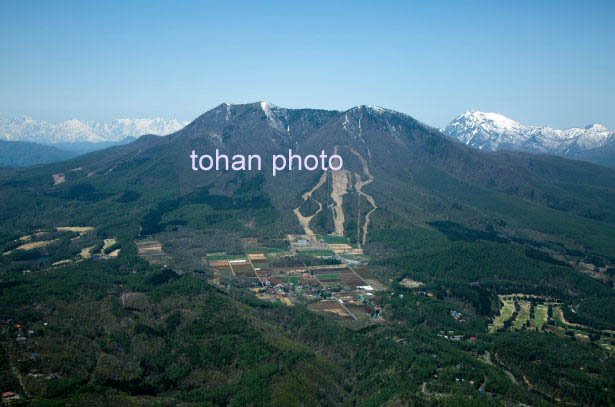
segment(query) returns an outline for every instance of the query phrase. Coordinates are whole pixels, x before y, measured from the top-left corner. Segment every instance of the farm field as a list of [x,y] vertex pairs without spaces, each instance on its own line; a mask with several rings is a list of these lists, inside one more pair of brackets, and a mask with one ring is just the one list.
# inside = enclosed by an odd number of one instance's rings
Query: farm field
[[241,240],[245,254],[229,254],[223,251],[207,253],[204,260],[214,272],[212,282],[220,287],[224,287],[230,284],[246,288],[260,300],[276,302],[289,306],[299,303],[307,305],[309,309],[357,322],[362,326],[373,321],[382,321],[381,308],[372,301],[374,291],[384,286],[375,280],[366,265],[359,266],[362,274],[371,278],[365,279],[340,257],[330,246],[349,245],[347,239],[339,237],[329,237],[325,240],[315,236],[289,235],[290,248],[283,246],[276,248],[268,247],[256,238],[245,238]]
[[320,258],[323,257],[334,257],[335,255],[336,254],[332,251],[328,250],[298,250],[298,252],[302,255]]
[[160,242],[152,239],[137,241],[136,244],[138,252],[138,255],[150,263],[160,265],[167,263],[170,259],[163,250]]
[[327,312],[332,313],[338,316],[343,318],[352,319],[352,317],[337,301],[331,300],[324,300],[309,305],[309,309],[313,311],[322,312]]

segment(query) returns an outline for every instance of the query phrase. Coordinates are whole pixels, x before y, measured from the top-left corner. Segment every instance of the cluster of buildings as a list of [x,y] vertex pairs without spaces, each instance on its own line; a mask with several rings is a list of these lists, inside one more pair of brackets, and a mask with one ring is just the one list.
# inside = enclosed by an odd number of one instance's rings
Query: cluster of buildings
[[23,400],[22,399],[20,395],[14,392],[10,391],[6,391],[2,393],[1,397],[3,405],[4,405],[8,406],[21,404]]
[[[214,272],[212,282],[218,286],[229,285],[246,288],[254,293],[257,298],[264,300],[278,301],[289,306],[296,303],[313,304],[321,302],[314,310],[332,312],[344,317],[365,320],[382,318],[382,307],[374,302],[374,287],[354,270],[367,269],[366,260],[361,249],[353,246],[346,239],[339,237],[325,237],[310,235],[287,235],[288,247],[264,247],[254,238],[241,239],[246,254],[229,255],[224,252],[206,254],[207,262]],[[359,265],[350,265],[353,261]]]
[[457,341],[466,341],[473,342],[477,340],[478,338],[474,336],[472,336],[468,337],[463,335],[457,334],[452,330],[450,330],[446,332],[441,330],[437,336],[448,340]]
[[458,312],[459,311],[453,310],[451,308],[450,312],[452,317],[457,320],[459,321],[463,321],[462,318],[462,313]]

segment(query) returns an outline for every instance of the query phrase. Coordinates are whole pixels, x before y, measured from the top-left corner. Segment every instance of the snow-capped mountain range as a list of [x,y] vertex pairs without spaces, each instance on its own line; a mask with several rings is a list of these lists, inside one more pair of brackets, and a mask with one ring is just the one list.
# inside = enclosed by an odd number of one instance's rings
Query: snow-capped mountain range
[[[518,150],[558,155],[590,161],[600,164],[615,167],[615,132],[610,130],[599,124],[593,124],[583,128],[557,129],[545,126],[526,126],[498,113],[490,113],[473,110],[459,115],[441,132],[463,143],[476,148],[489,151],[506,150]],[[166,135],[178,131],[190,123],[159,118],[145,119],[119,119],[108,122],[101,122],[81,120],[70,120],[54,123],[34,120],[29,116],[10,119],[0,119],[0,140],[13,141],[25,141],[54,146],[80,154],[126,143],[144,134]],[[260,107],[273,127],[290,131],[286,109],[279,108],[266,102],[259,102]],[[228,120],[234,105],[224,104],[215,109]],[[385,109],[368,107],[376,113],[383,113]],[[344,128],[352,125],[346,117]]]
[[101,122],[78,120],[71,120],[55,123],[37,121],[29,117],[25,116],[11,119],[0,119],[0,139],[10,141],[28,141],[43,144],[74,143],[94,143],[119,142],[129,137],[136,137],[146,134],[166,135],[174,132],[184,127],[189,122],[180,122],[174,119],[168,120],[160,118],[146,119],[119,119],[108,122]]
[[615,141],[615,133],[599,124],[589,125],[583,128],[555,129],[545,126],[526,126],[497,113],[489,113],[473,110],[464,113],[456,118],[442,131],[447,135],[475,148],[491,151],[504,150],[519,150],[560,155],[570,157],[577,157],[587,151],[601,148]]

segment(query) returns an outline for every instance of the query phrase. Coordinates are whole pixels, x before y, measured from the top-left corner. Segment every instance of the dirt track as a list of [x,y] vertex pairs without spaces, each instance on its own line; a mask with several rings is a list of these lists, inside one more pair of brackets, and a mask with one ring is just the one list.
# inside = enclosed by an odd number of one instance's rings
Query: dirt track
[[[311,229],[309,225],[311,221],[317,214],[321,212],[323,206],[321,202],[315,200],[318,205],[319,205],[319,209],[315,213],[308,217],[303,216],[300,211],[300,207],[296,208],[293,210],[305,232],[305,234],[310,235],[314,235],[314,233]],[[327,178],[328,172],[324,171],[321,176],[317,184],[309,191],[303,194],[302,199],[306,201],[311,198],[313,193],[318,189],[325,183]]]
[[[372,196],[365,193],[362,190],[363,187],[371,183],[375,179],[370,172],[367,161],[355,150],[349,147],[350,150],[360,159],[364,173],[367,178],[364,182],[361,177],[357,175],[357,180],[355,184],[355,188],[359,194],[365,197],[372,207],[372,209],[365,215],[365,219],[362,228],[363,234],[362,239],[359,239],[362,245],[366,245],[368,230],[370,219],[371,214],[378,208]],[[360,219],[358,221],[360,224]]]

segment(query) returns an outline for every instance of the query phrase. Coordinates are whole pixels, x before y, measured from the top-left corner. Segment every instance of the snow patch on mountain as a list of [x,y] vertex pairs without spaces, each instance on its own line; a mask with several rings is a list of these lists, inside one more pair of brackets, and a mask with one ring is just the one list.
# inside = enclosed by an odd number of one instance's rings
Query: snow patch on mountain
[[146,119],[119,119],[108,122],[85,121],[76,119],[53,123],[34,120],[30,117],[25,116],[11,119],[0,119],[0,139],[11,141],[27,141],[45,144],[88,142],[92,143],[111,142],[118,142],[128,137],[136,137],[146,134],[166,135],[174,132],[184,127],[188,122],[180,122],[174,119],[168,120],[160,118]]
[[287,110],[283,108],[280,108],[270,103],[265,101],[261,101],[260,104],[261,108],[265,114],[271,126],[275,129],[281,132],[285,132],[289,133],[290,131],[289,127],[284,125],[283,121],[288,123]]

